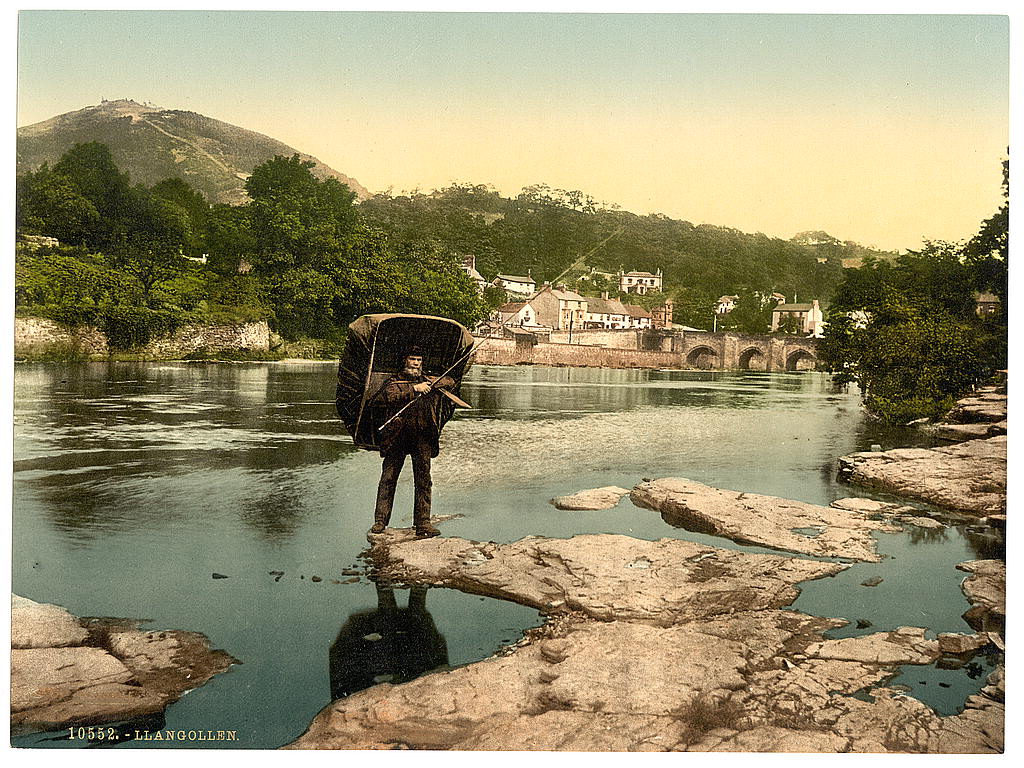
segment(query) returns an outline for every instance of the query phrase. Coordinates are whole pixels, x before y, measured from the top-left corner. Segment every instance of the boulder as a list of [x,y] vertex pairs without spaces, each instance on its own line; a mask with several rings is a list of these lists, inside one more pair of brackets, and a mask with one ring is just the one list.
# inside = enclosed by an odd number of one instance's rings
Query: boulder
[[201,685],[237,661],[222,651],[211,651],[203,635],[180,631],[142,631],[129,621],[78,619],[59,606],[41,604],[13,595],[11,670],[11,725],[14,732],[56,730],[68,724],[87,725],[126,720],[159,712],[186,692]]
[[891,665],[904,664],[926,664],[935,661],[941,654],[938,641],[925,639],[925,628],[902,627],[892,632],[884,632],[861,636],[829,640],[814,644],[807,649],[808,656],[821,659],[853,661],[862,663]]
[[375,554],[383,576],[394,581],[432,584],[509,600],[551,612],[577,611],[600,620],[640,620],[665,627],[686,620],[748,610],[760,610],[787,605],[798,595],[797,582],[836,574],[848,567],[844,564],[738,552],[672,539],[645,541],[623,535],[578,535],[568,539],[527,538],[503,545],[448,538],[395,542]]
[[898,522],[912,525],[916,527],[930,529],[938,529],[947,527],[943,523],[933,518],[918,516],[900,517]]
[[980,631],[990,631],[1002,633],[1005,623],[1006,563],[999,560],[976,560],[957,564],[957,568],[970,574],[962,583],[961,588],[972,607],[964,614],[964,618],[971,626]]
[[959,400],[952,410],[947,414],[944,420],[948,422],[965,424],[974,423],[993,423],[1004,422],[1007,418],[1007,395],[992,392],[988,392]]
[[990,640],[987,634],[980,634],[968,635],[957,633],[938,633],[938,641],[940,650],[944,653],[957,655],[970,653],[979,649],[989,644]]
[[839,458],[839,478],[844,481],[880,489],[886,492],[918,499],[947,508],[981,516],[1004,513],[1006,505],[1006,451],[1007,439],[1004,435],[929,449],[919,448],[898,449],[882,452],[861,452]]
[[[637,484],[629,496],[637,506],[657,511],[671,524],[725,537],[740,543],[757,545],[822,557],[838,557],[874,562],[880,561],[872,531],[896,532],[900,530],[887,523],[873,520],[863,511],[823,506],[764,495],[715,488],[690,480],[678,478],[665,478]],[[821,532],[813,536],[801,535],[800,529],[814,529]]]
[[549,502],[558,509],[565,510],[600,510],[612,508],[618,504],[622,497],[629,493],[629,490],[615,486],[608,486],[579,492],[571,495],[552,498]]
[[88,633],[70,613],[60,606],[38,603],[18,595],[12,595],[11,632],[11,649],[50,648],[81,645],[87,638]]

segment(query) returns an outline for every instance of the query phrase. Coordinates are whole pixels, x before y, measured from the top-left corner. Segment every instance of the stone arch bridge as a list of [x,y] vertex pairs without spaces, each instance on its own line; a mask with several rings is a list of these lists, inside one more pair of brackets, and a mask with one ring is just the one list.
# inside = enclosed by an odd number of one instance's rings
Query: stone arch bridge
[[686,367],[700,369],[782,371],[813,370],[818,362],[817,348],[818,339],[784,335],[750,335],[725,332],[684,332],[657,330],[646,332],[643,341],[643,348],[654,351],[672,352],[680,355]]

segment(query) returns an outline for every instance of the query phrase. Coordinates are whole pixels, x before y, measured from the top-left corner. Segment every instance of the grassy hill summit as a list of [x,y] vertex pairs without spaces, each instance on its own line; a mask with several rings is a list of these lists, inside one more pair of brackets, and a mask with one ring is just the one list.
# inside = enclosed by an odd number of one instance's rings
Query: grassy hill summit
[[34,170],[44,163],[53,164],[76,143],[100,142],[108,146],[118,167],[127,172],[132,182],[151,186],[168,177],[180,177],[214,203],[242,204],[249,201],[243,183],[255,167],[277,155],[290,156],[294,154],[316,163],[312,173],[320,179],[335,178],[348,186],[360,200],[371,195],[358,181],[335,170],[313,157],[265,135],[190,111],[168,109],[139,103],[129,99],[118,99],[70,112],[17,129],[17,170],[19,174]]

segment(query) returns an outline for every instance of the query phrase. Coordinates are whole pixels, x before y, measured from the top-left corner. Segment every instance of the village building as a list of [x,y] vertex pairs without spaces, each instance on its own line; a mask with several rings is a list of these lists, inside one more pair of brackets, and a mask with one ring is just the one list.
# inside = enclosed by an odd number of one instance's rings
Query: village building
[[637,305],[627,304],[623,304],[630,316],[630,327],[635,328],[644,329],[652,327],[652,314],[642,307]]
[[536,311],[529,302],[509,302],[499,307],[496,311],[496,319],[500,326],[537,327],[537,318]]
[[587,297],[587,308],[585,314],[585,328],[624,329],[629,328],[631,323],[630,314],[624,305],[617,300],[608,298],[608,292],[603,292],[601,298]]
[[633,271],[626,273],[618,272],[619,290],[622,293],[630,293],[642,295],[652,292],[660,292],[663,288],[662,270],[659,268],[656,274],[643,271]]
[[674,302],[669,298],[663,305],[656,307],[651,310],[652,322],[652,327],[657,329],[660,328],[672,328],[673,322]]
[[1000,301],[998,296],[990,292],[984,292],[980,293],[975,293],[976,313],[979,317],[984,318],[994,317],[998,313]]
[[788,318],[796,319],[796,330],[799,335],[820,338],[824,328],[823,315],[819,305],[819,301],[815,299],[810,303],[782,303],[775,307],[772,312],[771,332],[775,332],[785,323]]
[[528,296],[532,295],[536,290],[536,284],[534,280],[531,276],[520,276],[499,274],[493,279],[492,284],[505,290],[510,293]]
[[477,289],[478,293],[482,293],[489,283],[476,269],[476,259],[475,255],[467,255],[463,257],[461,266],[463,270],[474,283]]
[[556,288],[546,285],[527,302],[536,310],[536,323],[558,330],[582,329],[585,327],[588,299],[572,291],[567,290],[566,285],[560,285]]
[[714,310],[715,314],[722,315],[730,313],[734,309],[739,298],[737,295],[722,295],[716,302],[715,308]]

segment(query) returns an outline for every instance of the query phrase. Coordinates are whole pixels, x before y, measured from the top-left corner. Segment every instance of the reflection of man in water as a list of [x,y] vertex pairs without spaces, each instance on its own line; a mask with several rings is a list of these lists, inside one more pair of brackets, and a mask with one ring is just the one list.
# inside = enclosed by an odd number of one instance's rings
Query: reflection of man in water
[[426,672],[449,664],[445,638],[437,629],[431,616],[425,609],[426,587],[412,587],[407,608],[398,609],[393,588],[377,585],[378,607],[376,611],[366,611],[352,614],[342,627],[329,652],[331,691],[332,699],[343,697],[382,682],[406,682]]
[[435,537],[441,532],[430,523],[431,489],[430,462],[439,452],[441,389],[450,389],[455,381],[449,377],[431,380],[424,376],[422,353],[414,346],[405,355],[402,372],[391,378],[381,391],[385,420],[394,416],[404,407],[408,406],[384,428],[381,437],[382,472],[378,488],[374,522],[370,533],[383,533],[390,520],[397,481],[407,456],[411,456],[415,485],[414,524],[417,537]]

